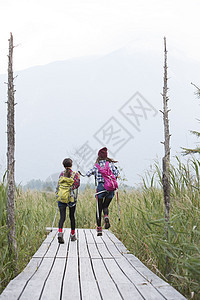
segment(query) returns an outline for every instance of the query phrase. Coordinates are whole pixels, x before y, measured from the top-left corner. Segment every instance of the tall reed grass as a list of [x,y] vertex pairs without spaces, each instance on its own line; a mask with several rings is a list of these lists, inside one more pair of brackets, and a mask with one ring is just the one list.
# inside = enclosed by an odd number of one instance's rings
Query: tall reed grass
[[[16,211],[15,215],[16,223],[16,236],[18,251],[18,274],[22,271],[33,255],[40,246],[46,235],[46,227],[51,225],[56,209],[56,204],[54,195],[46,193],[32,192],[28,192],[24,193],[20,188],[16,188]],[[3,182],[0,186],[0,294],[9,281],[16,276],[14,257],[9,256],[7,236],[8,231],[6,223],[6,202],[7,204],[6,188]]]

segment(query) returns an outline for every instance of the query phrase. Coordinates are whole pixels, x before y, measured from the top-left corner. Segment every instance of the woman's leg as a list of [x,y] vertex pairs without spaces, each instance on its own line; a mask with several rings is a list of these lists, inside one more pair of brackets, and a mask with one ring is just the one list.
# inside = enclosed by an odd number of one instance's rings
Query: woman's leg
[[109,216],[108,218],[109,211],[108,207],[112,200],[112,198],[105,198],[104,202],[103,203],[103,211],[104,215],[105,229],[109,229],[110,227]]
[[103,206],[102,203],[103,205],[103,199],[98,198],[98,206],[99,216],[96,211],[96,216],[97,226],[100,227],[101,225],[101,218]]
[[65,221],[66,217],[66,206],[59,206],[60,215],[59,226],[59,232],[62,232],[63,225]]
[[64,206],[59,206],[60,215],[59,226],[58,241],[61,245],[62,244],[64,243],[63,234],[63,225],[66,218],[66,206],[62,205]]
[[105,198],[103,202],[103,211],[104,215],[108,215],[109,213],[109,209],[108,208],[112,200],[112,198]]
[[[101,218],[103,206],[102,207],[103,202],[103,198],[104,198],[106,193],[105,192],[104,193],[105,189],[102,183],[99,183],[97,187],[97,196],[96,194],[97,208],[96,215],[97,227],[101,227]],[[99,215],[98,213],[99,211]]]
[[71,224],[71,233],[70,235],[71,241],[76,241],[75,228],[75,215],[76,205],[73,205],[75,206],[69,207],[69,216]]
[[71,226],[71,231],[73,231],[72,235],[73,234],[75,233],[75,215],[76,205],[72,206],[74,207],[69,207],[69,215]]

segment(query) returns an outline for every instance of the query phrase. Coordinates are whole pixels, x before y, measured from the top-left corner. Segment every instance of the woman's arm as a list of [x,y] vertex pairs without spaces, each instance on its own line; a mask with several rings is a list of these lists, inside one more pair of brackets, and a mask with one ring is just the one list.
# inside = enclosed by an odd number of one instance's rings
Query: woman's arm
[[116,166],[112,163],[111,166],[111,170],[115,177],[118,178],[119,174],[119,171]]
[[95,166],[87,172],[86,175],[87,176],[89,177],[94,174],[96,169],[95,170]]

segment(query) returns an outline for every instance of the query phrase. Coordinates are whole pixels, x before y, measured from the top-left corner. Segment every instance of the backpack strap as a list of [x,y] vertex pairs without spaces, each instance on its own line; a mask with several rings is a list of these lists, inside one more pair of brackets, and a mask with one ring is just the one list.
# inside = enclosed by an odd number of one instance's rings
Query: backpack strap
[[[72,186],[70,189],[70,195],[73,197],[74,201],[75,202],[70,202],[72,203],[68,206],[72,206],[71,207],[75,205],[76,205],[77,201],[78,193],[78,189],[76,189],[76,193],[75,194],[75,190],[72,189]],[[72,172],[72,174],[70,178],[74,179],[74,178],[76,174],[76,172]]]
[[74,179],[74,178],[76,174],[77,173],[73,171],[72,174],[71,178]]
[[[97,162],[95,165],[98,169],[99,170],[102,168],[100,166]],[[107,161],[106,160],[105,167],[109,167],[109,162]]]
[[109,163],[110,162],[106,161],[105,167],[109,167]]
[[101,168],[99,164],[97,162],[95,165],[99,171],[100,169],[101,171]]

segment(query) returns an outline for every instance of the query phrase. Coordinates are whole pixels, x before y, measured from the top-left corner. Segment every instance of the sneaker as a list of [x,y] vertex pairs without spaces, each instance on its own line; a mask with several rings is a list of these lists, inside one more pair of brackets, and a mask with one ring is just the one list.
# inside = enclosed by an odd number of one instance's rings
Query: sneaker
[[101,227],[97,227],[97,236],[102,236],[102,227],[100,226]]
[[64,244],[63,233],[64,232],[59,232],[58,235],[58,243],[63,244]]
[[108,215],[105,215],[104,218],[105,225],[105,229],[109,229],[110,228],[110,224]]
[[71,241],[76,241],[77,239],[75,234],[72,235],[70,232],[70,237]]

